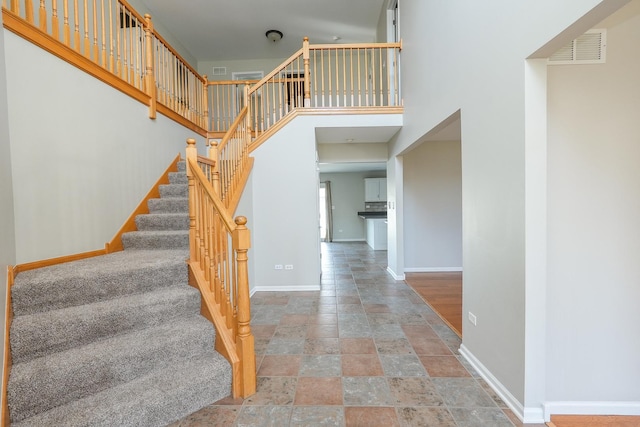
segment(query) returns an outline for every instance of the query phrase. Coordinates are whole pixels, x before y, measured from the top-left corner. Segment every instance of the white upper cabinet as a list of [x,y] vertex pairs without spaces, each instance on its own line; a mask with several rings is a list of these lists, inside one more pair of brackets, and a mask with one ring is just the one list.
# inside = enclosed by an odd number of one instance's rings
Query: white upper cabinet
[[387,197],[387,191],[386,178],[365,178],[365,202],[373,202],[386,201]]

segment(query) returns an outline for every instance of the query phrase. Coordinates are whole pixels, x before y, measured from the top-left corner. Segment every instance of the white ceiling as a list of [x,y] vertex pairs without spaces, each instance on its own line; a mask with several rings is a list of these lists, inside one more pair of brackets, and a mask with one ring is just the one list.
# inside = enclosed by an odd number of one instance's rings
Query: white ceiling
[[[158,20],[198,61],[281,58],[287,58],[302,47],[302,38],[308,36],[312,44],[336,43],[334,36],[340,37],[337,43],[374,42],[379,16],[387,0],[260,0],[191,0],[187,2],[172,0],[141,0],[148,8],[153,19]],[[283,39],[276,43],[269,41],[264,33],[271,28],[285,33]]]

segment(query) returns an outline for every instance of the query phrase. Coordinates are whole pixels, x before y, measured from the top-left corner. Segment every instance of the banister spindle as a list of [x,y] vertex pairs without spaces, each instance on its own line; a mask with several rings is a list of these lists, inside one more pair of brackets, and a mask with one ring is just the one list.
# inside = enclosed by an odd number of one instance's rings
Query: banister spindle
[[45,4],[45,0],[40,0],[39,15],[39,27],[42,31],[46,32],[47,28],[47,20]]
[[51,33],[53,37],[57,40],[59,40],[59,22],[58,13],[57,0],[52,0],[52,31]]
[[76,52],[80,53],[80,32],[79,27],[78,6],[78,0],[74,0],[74,48]]
[[25,16],[28,23],[33,24],[34,22],[34,17],[33,4],[32,0],[25,0]]
[[17,15],[19,15],[20,11],[19,0],[11,0],[11,6],[10,4],[11,11]]
[[64,28],[63,31],[64,35],[64,39],[63,41],[65,45],[65,46],[70,47],[71,40],[70,39],[70,26],[69,22],[68,1],[70,0],[63,0],[63,24]]

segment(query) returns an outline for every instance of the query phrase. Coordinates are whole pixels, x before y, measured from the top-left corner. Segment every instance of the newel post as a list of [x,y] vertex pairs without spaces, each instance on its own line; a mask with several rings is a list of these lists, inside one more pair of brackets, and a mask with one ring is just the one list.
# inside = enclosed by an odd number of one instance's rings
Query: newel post
[[310,84],[310,61],[309,38],[304,36],[303,43],[303,52],[304,74],[304,107],[311,107]]
[[212,186],[216,194],[220,196],[221,192],[220,179],[219,163],[218,158],[219,154],[218,145],[218,141],[209,141],[209,150],[208,155],[209,159],[214,161],[215,165],[211,169],[211,178],[210,176]]
[[156,90],[154,70],[154,60],[153,37],[154,29],[150,14],[144,14],[145,22],[144,28],[145,34],[145,47],[146,55],[145,74],[144,78],[145,82],[145,91],[150,98],[149,105],[149,118],[154,119],[156,118],[156,111],[157,107],[156,102]]
[[246,228],[247,218],[242,216],[235,217],[236,228],[233,232],[232,239],[233,249],[236,254],[237,274],[237,292],[238,314],[237,312],[238,325],[237,348],[239,357],[241,361],[242,379],[242,395],[246,397],[254,393],[256,389],[256,369],[254,339],[250,326],[250,302],[247,257],[247,252],[250,247],[250,231]]
[[196,140],[192,138],[187,139],[186,156],[186,171],[188,179],[188,192],[189,198],[188,202],[189,210],[189,235],[190,257],[190,261],[192,262],[197,260],[196,230],[196,197],[195,179],[193,173],[189,165],[190,161],[197,162],[197,153]]

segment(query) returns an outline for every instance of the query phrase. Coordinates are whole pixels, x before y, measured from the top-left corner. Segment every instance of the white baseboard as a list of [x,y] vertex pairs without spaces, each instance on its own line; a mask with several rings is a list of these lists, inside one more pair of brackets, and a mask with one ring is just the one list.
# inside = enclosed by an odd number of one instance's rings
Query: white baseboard
[[256,292],[284,292],[307,291],[321,291],[320,285],[307,285],[297,286],[293,285],[291,286],[256,286],[251,293],[252,296]]
[[640,416],[640,401],[622,401],[618,402],[614,401],[553,401],[544,403],[544,417],[546,422],[550,421],[551,415],[604,415],[627,416]]
[[361,239],[333,239],[333,241],[329,243],[351,242],[363,242],[367,241],[363,238],[359,238]]
[[389,274],[391,274],[395,281],[396,280],[405,280],[405,276],[403,272],[403,274],[398,274],[391,269],[391,268],[387,266],[387,269],[386,269]]
[[404,269],[405,273],[409,272],[413,273],[432,272],[461,272],[463,271],[462,267],[413,267]]
[[459,352],[489,385],[494,391],[523,423],[543,423],[543,408],[525,408],[479,360],[462,344],[460,347]]

